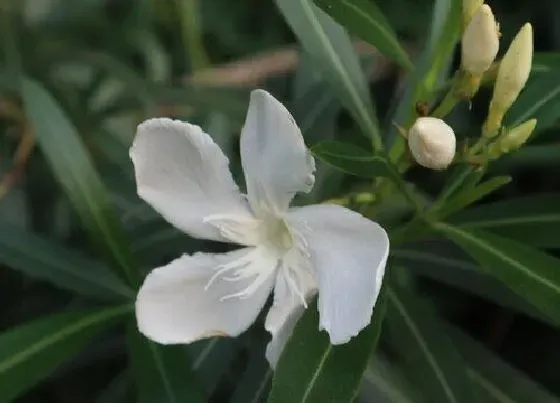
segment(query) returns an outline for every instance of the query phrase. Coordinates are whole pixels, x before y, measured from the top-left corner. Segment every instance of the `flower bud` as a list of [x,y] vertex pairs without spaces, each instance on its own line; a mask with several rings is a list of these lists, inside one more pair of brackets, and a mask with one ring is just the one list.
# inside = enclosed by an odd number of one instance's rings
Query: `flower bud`
[[483,132],[487,137],[491,137],[496,133],[500,126],[504,115],[516,99],[526,83],[530,73],[533,55],[533,38],[532,27],[530,23],[526,23],[521,29],[515,37],[503,58],[500,64],[489,109],[489,114]]
[[445,169],[453,160],[456,148],[456,139],[453,129],[442,120],[438,118],[430,117],[421,117],[416,120],[414,124],[410,129],[408,135],[408,143],[410,151],[417,163],[425,167],[437,170]]
[[461,60],[463,69],[475,77],[482,76],[485,71],[490,67],[498,52],[499,46],[499,34],[497,25],[491,9],[488,5],[484,4],[477,9],[469,23],[462,37],[462,56]]
[[530,119],[505,133],[503,137],[498,139],[491,147],[491,154],[495,154],[499,151],[499,155],[504,154],[519,148],[529,139],[535,128],[537,123],[537,119]]
[[477,9],[483,4],[484,0],[463,0],[462,6],[463,26],[463,27],[467,27]]

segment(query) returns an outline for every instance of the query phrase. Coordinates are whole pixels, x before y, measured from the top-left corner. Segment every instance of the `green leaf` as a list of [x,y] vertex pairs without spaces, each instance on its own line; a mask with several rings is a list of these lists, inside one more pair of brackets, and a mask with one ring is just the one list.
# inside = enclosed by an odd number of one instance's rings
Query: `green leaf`
[[262,351],[255,351],[251,356],[247,368],[241,376],[239,380],[238,384],[232,397],[229,403],[258,403],[266,401],[266,394],[272,379],[273,372]]
[[62,186],[77,212],[94,243],[101,248],[123,277],[132,283],[136,282],[133,259],[116,217],[113,213],[111,204],[106,191],[76,130],[67,116],[51,95],[38,83],[29,79],[24,79],[21,88],[23,100],[26,112],[34,129],[37,141],[55,176]]
[[187,402],[191,403],[204,402],[204,397],[195,379],[186,349],[182,345],[164,346],[152,342],[139,333],[135,325],[131,324],[128,330],[128,344],[133,373],[135,377],[140,403],[178,403]]
[[51,373],[65,360],[71,357],[87,344],[93,337],[119,317],[130,312],[131,306],[122,306],[71,313],[59,314],[37,320],[14,328],[0,335],[0,403],[11,401],[33,386]]
[[345,27],[349,32],[374,45],[380,52],[390,59],[398,63],[407,70],[412,70],[413,66],[406,51],[402,47],[398,40],[394,31],[374,2],[367,0],[314,0],[317,5],[339,23]]
[[372,318],[372,323],[349,342],[343,345],[331,346],[327,332],[318,332],[319,320],[316,303],[310,306],[298,322],[291,337],[286,345],[277,365],[273,379],[272,388],[268,401],[270,403],[305,403],[352,402],[358,392],[358,388],[370,357],[377,343],[381,330],[386,303],[384,287],[376,304]]
[[533,133],[533,136],[539,132],[551,127],[560,119],[560,71],[555,70],[541,75],[531,82],[519,97],[508,112],[505,124],[509,127],[514,127],[532,118],[537,119],[537,125]]
[[121,297],[130,298],[134,297],[134,292],[104,266],[93,261],[78,253],[63,247],[51,241],[6,224],[0,224],[0,263],[22,272],[29,276],[50,282],[54,285],[88,297],[109,298]]
[[449,199],[442,208],[438,212],[438,217],[445,217],[453,213],[461,210],[487,196],[502,187],[510,183],[512,179],[510,176],[497,176],[473,188],[467,185],[464,185],[466,191],[462,191]]
[[405,403],[414,403],[420,401],[418,398],[418,392],[410,385],[408,381],[401,372],[399,367],[381,354],[376,352],[373,357],[364,374],[361,396],[361,402],[382,402]]
[[508,364],[458,329],[447,327],[448,332],[452,338],[454,344],[468,366],[467,371],[477,389],[478,398],[477,402],[486,403],[523,403],[527,402],[550,403],[559,403],[560,399],[552,395],[541,386]]
[[560,248],[560,194],[550,193],[546,194],[540,194],[511,199],[480,205],[461,212],[452,217],[451,222],[468,229],[482,229],[489,230],[498,235],[507,237],[529,245],[545,248]]
[[471,403],[475,401],[473,397],[472,386],[465,370],[463,362],[445,333],[443,327],[432,308],[426,301],[415,295],[404,286],[399,286],[395,284],[388,289],[388,298],[387,323],[391,342],[407,364],[406,369],[418,390],[431,402]]
[[366,178],[375,178],[380,176],[394,178],[398,177],[398,174],[387,161],[384,157],[371,155],[371,153],[349,143],[345,143],[337,141],[324,141],[318,143],[311,148],[312,153],[320,160],[333,167],[346,173]]
[[549,72],[553,70],[560,70],[560,54],[556,52],[535,52],[533,58],[532,69],[532,73],[545,73]]
[[441,223],[437,223],[433,226],[439,230],[473,257],[485,271],[497,278],[553,320],[556,324],[560,323],[560,273],[557,269],[560,265],[560,260],[523,244],[479,230],[464,229]]
[[330,81],[344,105],[349,110],[360,126],[364,134],[371,137],[375,149],[380,150],[382,146],[378,124],[368,90],[367,82],[362,71],[348,34],[326,14],[308,0],[275,0],[277,6],[305,49],[314,60],[317,67],[325,74],[325,78]]
[[554,324],[549,318],[544,315],[531,304],[515,293],[494,277],[480,271],[477,264],[470,259],[468,255],[454,245],[448,242],[421,243],[412,247],[393,249],[391,253],[392,262],[396,265],[401,265],[410,269],[411,273],[428,278],[490,301],[500,306],[512,309],[525,314],[538,320]]

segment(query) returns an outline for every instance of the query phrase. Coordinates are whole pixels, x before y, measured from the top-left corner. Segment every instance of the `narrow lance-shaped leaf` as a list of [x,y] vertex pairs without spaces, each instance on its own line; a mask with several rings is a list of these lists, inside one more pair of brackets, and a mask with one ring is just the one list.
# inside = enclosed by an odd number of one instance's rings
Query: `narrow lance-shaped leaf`
[[519,125],[529,119],[533,118],[537,119],[537,124],[532,136],[533,137],[540,132],[551,127],[560,120],[560,71],[554,70],[550,72],[539,76],[534,80],[530,82],[508,112],[505,124],[509,127],[514,127]]
[[553,320],[556,324],[560,323],[560,270],[560,260],[523,244],[479,230],[469,230],[456,227],[443,223],[437,223],[433,225],[454,242],[460,246],[477,261],[485,271],[497,278]]
[[525,375],[508,364],[458,329],[447,327],[447,331],[457,349],[467,364],[467,371],[477,391],[477,402],[486,403],[522,403],[527,402],[550,403],[559,403],[560,399],[556,397]]
[[47,281],[54,285],[88,297],[108,298],[123,297],[128,298],[133,296],[133,291],[125,285],[105,266],[89,259],[80,254],[48,240],[6,224],[0,224],[0,263],[24,273],[29,276]]
[[56,178],[60,183],[80,217],[95,244],[100,247],[119,270],[122,276],[131,282],[135,281],[136,275],[131,254],[117,219],[112,210],[106,190],[98,175],[82,142],[72,123],[52,96],[38,83],[29,79],[24,79],[21,88],[25,109],[34,130],[37,141],[47,160]]
[[87,311],[61,314],[46,317],[14,328],[0,335],[0,403],[11,401],[47,376],[67,359],[71,357],[87,344],[97,333],[105,328],[117,318],[126,314],[130,311],[131,307],[127,305]]
[[399,42],[392,28],[374,2],[370,0],[314,0],[317,5],[339,23],[345,27],[349,32],[356,35],[375,46],[380,52],[390,59],[398,63],[407,70],[412,70],[413,66],[408,55]]
[[532,246],[546,248],[560,248],[560,194],[554,193],[544,193],[479,205],[458,213],[450,219],[452,223],[464,228],[489,230],[498,235],[507,237]]
[[202,392],[197,385],[186,349],[182,345],[168,346],[163,346],[152,342],[139,333],[135,325],[131,324],[128,329],[128,341],[129,353],[132,366],[132,373],[134,374],[140,403],[180,403],[184,402],[201,403],[205,401]]
[[300,403],[352,402],[358,392],[359,385],[372,352],[377,344],[384,316],[386,299],[383,287],[375,307],[372,319],[372,323],[347,343],[339,346],[331,346],[327,333],[318,331],[319,321],[316,303],[311,304],[297,324],[292,335],[284,349],[276,368],[268,403],[282,403],[287,402]]
[[373,111],[373,104],[368,91],[368,86],[349,37],[342,27],[335,23],[330,17],[308,0],[275,0],[278,7],[296,35],[304,48],[315,61],[317,68],[322,69],[326,79],[330,81],[345,106],[354,117],[360,126],[364,134],[371,137],[375,149],[380,150],[382,146],[377,120]]
[[463,362],[446,335],[442,326],[429,304],[403,286],[393,285],[388,289],[388,299],[387,324],[389,328],[391,342],[399,353],[406,364],[405,368],[411,379],[415,381],[414,385],[428,400],[433,402],[468,403],[474,402],[472,390],[472,386],[464,368]]

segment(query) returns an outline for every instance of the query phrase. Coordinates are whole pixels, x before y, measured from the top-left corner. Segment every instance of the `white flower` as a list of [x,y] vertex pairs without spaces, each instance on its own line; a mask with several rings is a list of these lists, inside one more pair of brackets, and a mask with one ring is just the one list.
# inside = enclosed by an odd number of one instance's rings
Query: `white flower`
[[456,139],[453,129],[442,120],[438,118],[430,117],[419,117],[409,130],[408,137],[408,143],[410,151],[417,163],[425,167],[437,170],[445,169],[452,163],[456,150]]
[[216,335],[238,336],[249,327],[263,307],[270,293],[274,290],[274,299],[264,325],[273,337],[267,348],[267,357],[274,366],[298,318],[315,292],[319,291],[320,328],[328,331],[332,345],[345,343],[368,325],[381,285],[389,249],[388,235],[379,225],[350,210],[334,205],[316,205],[288,208],[296,192],[309,192],[314,184],[315,161],[309,154],[297,125],[285,107],[264,90],[256,90],[252,94],[247,117],[240,141],[242,164],[247,186],[247,196],[240,193],[228,169],[228,160],[212,139],[197,126],[164,118],[148,120],[140,125],[130,153],[135,169],[138,194],[172,224],[193,237],[232,242],[245,246],[235,251],[222,254],[199,253],[182,256],[165,266],[154,269],[145,279],[136,300],[136,316],[140,331],[152,340],[164,344],[188,343]]

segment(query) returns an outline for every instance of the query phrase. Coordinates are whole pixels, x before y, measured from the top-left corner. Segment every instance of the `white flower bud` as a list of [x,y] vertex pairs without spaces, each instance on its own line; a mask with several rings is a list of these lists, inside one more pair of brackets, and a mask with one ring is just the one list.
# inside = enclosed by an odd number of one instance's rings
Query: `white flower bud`
[[533,35],[531,23],[526,23],[516,35],[501,62],[499,67],[492,98],[489,109],[489,114],[482,134],[488,137],[492,137],[500,127],[504,115],[516,99],[526,83],[530,73],[533,55]]
[[462,7],[463,23],[463,27],[469,26],[468,25],[476,10],[482,5],[484,1],[482,0],[463,0]]
[[461,60],[463,69],[468,72],[473,76],[481,76],[490,67],[498,52],[499,46],[499,34],[497,25],[491,9],[488,5],[484,4],[477,9],[469,23],[462,37],[462,56]]
[[416,120],[414,124],[410,129],[408,135],[408,142],[409,148],[413,156],[417,163],[425,167],[437,170],[445,169],[453,160],[456,149],[456,139],[453,129],[442,120],[438,118],[430,117],[421,117]]

